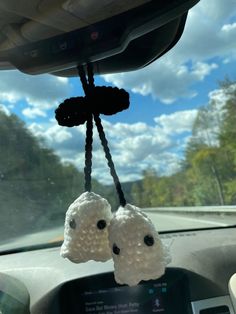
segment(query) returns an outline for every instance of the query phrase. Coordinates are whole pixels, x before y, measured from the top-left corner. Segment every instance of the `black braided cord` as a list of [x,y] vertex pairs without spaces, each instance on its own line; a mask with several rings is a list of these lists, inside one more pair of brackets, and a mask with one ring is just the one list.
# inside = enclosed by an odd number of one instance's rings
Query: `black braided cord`
[[86,125],[86,132],[85,151],[85,161],[84,174],[85,182],[84,187],[85,191],[91,192],[91,183],[92,163],[92,153],[93,133],[93,119],[92,114],[91,114],[88,119]]
[[93,69],[91,64],[87,64],[87,78],[85,71],[84,66],[78,66],[78,71],[79,75],[85,95],[85,97],[75,97],[68,99],[61,103],[55,111],[55,115],[59,125],[70,127],[82,124],[86,122],[85,158],[84,174],[85,182],[84,189],[89,192],[91,191],[92,156],[93,134],[93,117],[95,122],[107,161],[111,176],[112,176],[119,199],[120,205],[124,207],[127,203],[114,165],[108,144],[99,114],[111,115],[126,109],[129,107],[129,94],[123,89],[104,86],[95,86]]
[[89,86],[87,81],[86,74],[84,70],[84,67],[82,66],[78,66],[78,71],[81,83],[82,83],[82,85],[85,95],[88,95],[89,90]]
[[[92,187],[91,181],[92,165],[92,153],[93,133],[93,118],[92,113],[91,113],[87,115],[86,129],[85,150],[85,159],[84,174],[84,178],[85,182],[84,183],[84,187],[85,191],[90,192]],[[83,66],[79,66],[81,67],[78,67],[79,76],[82,84],[85,95],[87,95],[89,91],[89,85],[87,81],[85,72]]]
[[123,207],[127,204],[118,176],[116,172],[115,168],[110,151],[109,147],[108,146],[108,142],[105,135],[104,130],[102,125],[101,120],[98,114],[94,114],[94,119],[99,135],[105,154],[105,156],[108,162],[109,170],[110,168],[110,173],[113,179],[114,183],[119,199],[120,205]]
[[95,87],[94,80],[94,75],[92,65],[89,63],[87,66],[88,82],[90,87],[94,88]]

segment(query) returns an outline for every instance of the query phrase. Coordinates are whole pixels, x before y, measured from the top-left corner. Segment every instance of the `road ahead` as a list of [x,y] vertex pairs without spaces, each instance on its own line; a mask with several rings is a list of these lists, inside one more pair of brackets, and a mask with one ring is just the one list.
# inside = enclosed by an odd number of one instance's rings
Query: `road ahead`
[[[228,215],[218,214],[204,214],[199,215],[191,213],[192,214],[168,213],[158,213],[152,210],[153,211],[144,210],[149,217],[153,222],[158,231],[165,231],[189,229],[219,227],[223,227],[228,225],[232,225],[236,224],[236,213]],[[38,244],[49,243],[55,242],[63,240],[63,226],[60,227],[32,234],[27,235],[23,235],[15,239],[10,239],[1,245],[0,246],[0,251]]]
[[220,215],[202,215],[200,216],[191,214],[191,215],[172,214],[170,213],[166,214],[162,213],[155,213],[151,212],[151,213],[147,211],[146,213],[155,225],[158,231],[176,230],[183,229],[194,229],[198,228],[217,227],[223,227],[232,224],[236,224],[236,213],[233,215],[222,216]]

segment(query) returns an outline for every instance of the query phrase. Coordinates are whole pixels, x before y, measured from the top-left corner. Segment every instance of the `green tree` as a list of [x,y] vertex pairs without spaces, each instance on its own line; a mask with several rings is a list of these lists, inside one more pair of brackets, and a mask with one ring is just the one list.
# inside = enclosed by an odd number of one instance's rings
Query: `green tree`
[[225,166],[227,170],[226,173],[227,174],[225,186],[226,190],[226,200],[228,204],[236,204],[236,188],[235,190],[236,182],[236,130],[236,82],[230,81],[231,80],[226,80],[221,83],[221,87],[224,91],[226,98],[226,102],[223,108],[222,120],[222,124],[219,136],[220,146],[225,155]]
[[177,173],[167,177],[159,177],[151,168],[143,173],[143,180],[133,186],[132,193],[136,198],[139,205],[143,207],[164,206],[176,206],[213,205],[236,204],[236,143],[236,83],[226,80],[220,86],[226,103],[223,105],[215,100],[211,100],[209,104],[199,109],[198,113],[193,125],[191,137],[186,148],[181,170]]
[[[1,223],[0,238],[2,239],[47,228],[63,225],[64,221],[65,213],[70,203],[84,191],[84,175],[76,169],[74,165],[67,163],[62,163],[59,157],[41,141],[37,138],[33,136],[24,123],[15,115],[8,116],[0,110],[0,201]],[[105,197],[107,196],[107,189],[94,179],[92,182],[94,191],[99,193]],[[111,194],[110,198],[112,202]]]

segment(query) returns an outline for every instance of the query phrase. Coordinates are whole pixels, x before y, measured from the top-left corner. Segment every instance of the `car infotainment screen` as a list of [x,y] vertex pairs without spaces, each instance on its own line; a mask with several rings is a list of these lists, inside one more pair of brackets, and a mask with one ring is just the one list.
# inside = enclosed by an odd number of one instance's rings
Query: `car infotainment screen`
[[102,274],[75,280],[65,283],[61,288],[58,297],[60,301],[60,313],[81,314],[127,314],[131,313],[142,314],[156,313],[167,314],[184,314],[188,313],[189,307],[188,287],[186,275],[180,269],[167,269],[166,273],[161,279],[143,282],[136,286],[132,287],[122,285],[118,285],[115,281],[112,273]]
[[148,313],[165,313],[166,305],[167,283],[152,283],[147,285],[139,285],[135,287],[116,287],[107,289],[103,289],[96,291],[85,291],[80,297],[80,304],[78,313],[95,314],[118,314],[135,313],[139,314]]

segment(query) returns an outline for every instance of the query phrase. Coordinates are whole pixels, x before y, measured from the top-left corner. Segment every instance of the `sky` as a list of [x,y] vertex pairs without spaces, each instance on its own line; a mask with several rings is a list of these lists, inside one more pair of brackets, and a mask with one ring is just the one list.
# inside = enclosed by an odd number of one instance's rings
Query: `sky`
[[[158,175],[171,175],[180,169],[180,162],[191,134],[191,129],[199,108],[212,101],[223,103],[225,96],[218,83],[227,77],[236,81],[236,0],[201,0],[195,7],[190,10],[183,35],[175,47],[162,57],[144,69],[126,73],[103,75],[96,78],[96,85],[108,85],[126,89],[130,94],[131,105],[129,109],[110,117],[102,116],[103,123],[118,174],[122,181],[133,181],[141,178],[144,170],[150,168],[155,169]],[[83,95],[78,77],[70,79],[52,76],[48,74],[35,76],[26,75],[18,71],[0,71],[0,109],[8,114],[12,112],[18,115],[26,124],[29,130],[36,136],[44,139],[46,145],[54,149],[64,162],[68,161],[74,163],[80,171],[84,170],[84,141],[85,131],[84,126],[72,128],[58,127],[54,117],[54,111],[60,102],[69,97]],[[94,137],[93,158],[93,176],[103,183],[108,184],[112,183],[102,149],[95,131]]]

